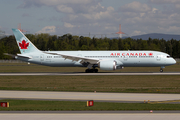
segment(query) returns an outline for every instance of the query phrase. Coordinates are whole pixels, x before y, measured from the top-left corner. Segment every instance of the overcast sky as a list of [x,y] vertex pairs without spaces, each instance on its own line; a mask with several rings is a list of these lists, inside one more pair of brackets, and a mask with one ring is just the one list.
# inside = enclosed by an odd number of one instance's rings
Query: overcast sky
[[122,31],[130,36],[143,34],[150,33],[159,33],[176,34],[180,34],[180,0],[0,0],[0,29],[6,32],[6,34],[12,34],[11,28],[17,28],[20,22],[22,29],[26,30],[33,34],[36,33],[48,33],[57,35],[61,35],[65,34],[70,33],[74,35],[97,34],[104,34],[111,35],[116,37],[119,36],[114,34],[119,31],[119,23],[122,27]]

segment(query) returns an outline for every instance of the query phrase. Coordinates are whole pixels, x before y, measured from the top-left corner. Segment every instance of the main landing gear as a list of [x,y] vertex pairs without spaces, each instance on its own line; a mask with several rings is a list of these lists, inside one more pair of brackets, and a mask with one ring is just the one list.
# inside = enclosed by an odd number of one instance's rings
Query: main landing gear
[[98,69],[86,69],[85,72],[88,73],[98,73]]
[[96,69],[97,66],[90,64],[87,66],[89,68],[84,71],[87,73],[98,73],[98,69]]

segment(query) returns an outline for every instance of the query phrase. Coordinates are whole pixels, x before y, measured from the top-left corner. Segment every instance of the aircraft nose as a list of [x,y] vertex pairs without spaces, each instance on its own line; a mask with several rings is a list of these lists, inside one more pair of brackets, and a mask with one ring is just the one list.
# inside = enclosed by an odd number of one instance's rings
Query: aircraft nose
[[176,60],[174,58],[173,60],[173,64],[176,64]]
[[176,64],[176,60],[172,58],[170,58],[167,63],[167,65],[172,65]]

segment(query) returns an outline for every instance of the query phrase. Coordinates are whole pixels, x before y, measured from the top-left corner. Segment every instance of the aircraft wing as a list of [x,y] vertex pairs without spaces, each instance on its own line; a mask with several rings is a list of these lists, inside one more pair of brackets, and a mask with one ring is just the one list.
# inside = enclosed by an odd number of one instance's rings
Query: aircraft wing
[[98,64],[100,60],[99,59],[89,58],[79,56],[69,55],[62,54],[56,53],[44,52],[44,53],[53,55],[57,55],[61,56],[66,59],[72,60],[73,61],[77,61],[82,60],[80,62],[81,64],[85,62],[87,62],[91,64]]

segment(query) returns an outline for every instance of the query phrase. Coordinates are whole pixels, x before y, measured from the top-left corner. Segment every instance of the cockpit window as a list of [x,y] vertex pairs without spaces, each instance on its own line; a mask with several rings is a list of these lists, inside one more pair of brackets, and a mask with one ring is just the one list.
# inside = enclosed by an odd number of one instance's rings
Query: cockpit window
[[167,58],[170,58],[170,56],[167,56]]

